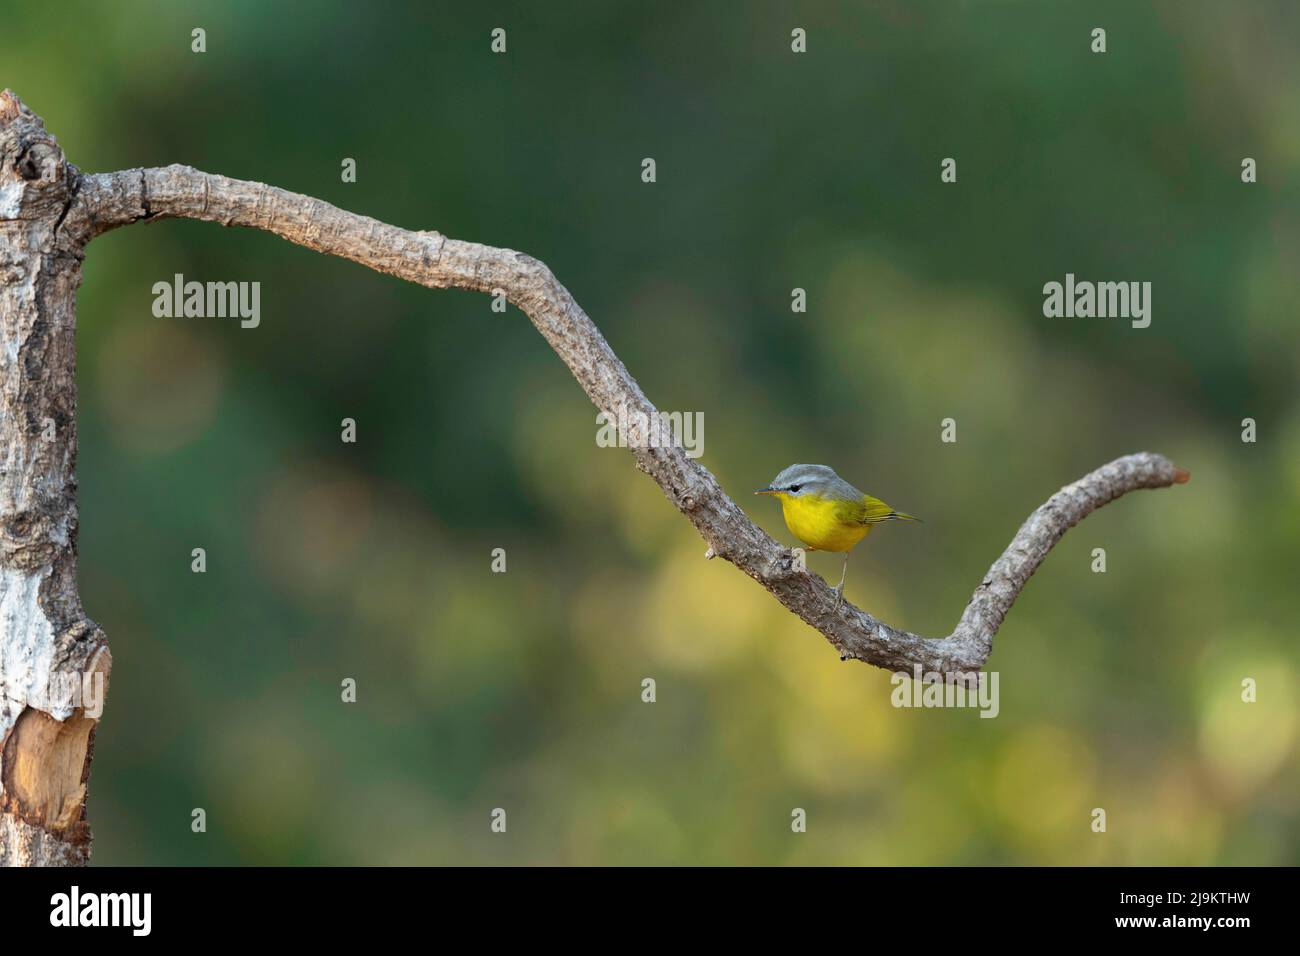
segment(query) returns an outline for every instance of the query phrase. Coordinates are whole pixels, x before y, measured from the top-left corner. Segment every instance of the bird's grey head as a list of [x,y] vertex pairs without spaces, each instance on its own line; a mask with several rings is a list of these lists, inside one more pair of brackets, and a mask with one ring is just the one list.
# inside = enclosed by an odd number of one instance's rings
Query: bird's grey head
[[827,496],[841,487],[847,485],[830,467],[818,464],[794,464],[784,469],[773,479],[768,488],[761,490],[757,493],[784,493],[798,496],[810,494],[822,496]]

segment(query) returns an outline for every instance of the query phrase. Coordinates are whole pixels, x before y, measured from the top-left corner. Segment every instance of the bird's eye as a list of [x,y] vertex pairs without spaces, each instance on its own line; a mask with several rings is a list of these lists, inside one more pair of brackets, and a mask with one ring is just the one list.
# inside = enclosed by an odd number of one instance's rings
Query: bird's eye
[[789,487],[789,491],[793,493],[797,493],[802,486],[798,484],[794,484]]

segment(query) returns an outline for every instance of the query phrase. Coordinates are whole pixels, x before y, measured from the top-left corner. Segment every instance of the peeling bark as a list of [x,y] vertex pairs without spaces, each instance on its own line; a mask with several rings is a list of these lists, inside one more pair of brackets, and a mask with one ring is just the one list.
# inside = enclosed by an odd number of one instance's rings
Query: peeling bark
[[[638,468],[650,476],[708,543],[707,557],[722,556],[767,589],[781,604],[823,634],[842,656],[892,670],[977,671],[987,662],[995,635],[1019,592],[1064,532],[1097,508],[1133,490],[1181,484],[1189,475],[1158,454],[1140,453],[1119,458],[1055,493],[1030,516],[976,589],[952,635],[933,640],[893,628],[846,602],[837,608],[834,592],[820,577],[797,568],[792,553],[755,525],[703,466],[678,447],[649,442],[641,423],[656,422],[659,414],[588,316],[544,264],[521,253],[392,226],[299,194],[177,166],[83,176],[69,164],[40,123],[8,90],[0,96],[0,320],[3,324],[0,516],[0,780],[0,863],[84,863],[90,848],[83,807],[95,724],[53,677],[109,671],[104,635],[81,611],[75,585],[76,518],[74,300],[84,248],[94,238],[114,228],[143,221],[180,217],[265,230],[297,244],[429,287],[502,292],[530,318],[598,409],[616,418],[622,408],[631,423],[628,438]],[[80,778],[72,771],[84,752]]]
[[111,662],[103,633],[82,611],[76,587],[76,434],[75,295],[81,279],[82,246],[62,228],[82,181],[40,121],[7,91],[0,93],[0,865],[60,865],[85,863],[90,853],[90,832],[85,822],[85,797],[96,718],[85,714],[82,693],[87,675],[107,675]]

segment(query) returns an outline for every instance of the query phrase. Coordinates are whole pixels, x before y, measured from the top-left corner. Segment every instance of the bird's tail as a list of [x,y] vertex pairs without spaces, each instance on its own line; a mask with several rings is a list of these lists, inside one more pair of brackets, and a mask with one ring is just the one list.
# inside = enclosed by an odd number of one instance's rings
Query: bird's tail
[[862,503],[863,511],[860,521],[865,524],[873,524],[895,519],[914,521],[921,520],[909,514],[899,512],[881,500],[870,496],[865,496]]

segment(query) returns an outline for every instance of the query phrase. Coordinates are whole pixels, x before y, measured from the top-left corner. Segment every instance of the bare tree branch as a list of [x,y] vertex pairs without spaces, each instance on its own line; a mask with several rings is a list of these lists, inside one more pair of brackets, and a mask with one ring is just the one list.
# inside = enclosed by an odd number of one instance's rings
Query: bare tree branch
[[648,473],[709,544],[708,556],[722,556],[768,589],[783,605],[823,634],[843,656],[888,668],[944,672],[980,670],[991,652],[993,637],[1023,586],[1062,534],[1095,509],[1134,489],[1167,487],[1189,476],[1158,454],[1142,453],[1119,458],[1057,492],[1030,516],[975,591],[955,631],[944,639],[928,639],[893,628],[848,603],[836,610],[833,592],[819,576],[795,568],[792,553],[755,525],[722,489],[713,475],[678,447],[653,447],[639,425],[658,420],[658,412],[584,311],[544,264],[522,253],[448,238],[436,232],[412,232],[341,210],[320,200],[257,183],[235,180],[176,166],[86,176],[67,225],[88,239],[112,228],[143,220],[181,217],[266,230],[295,243],[430,287],[504,292],[533,322],[599,409],[615,417],[623,409],[630,424],[628,440],[640,469]]

